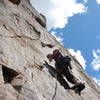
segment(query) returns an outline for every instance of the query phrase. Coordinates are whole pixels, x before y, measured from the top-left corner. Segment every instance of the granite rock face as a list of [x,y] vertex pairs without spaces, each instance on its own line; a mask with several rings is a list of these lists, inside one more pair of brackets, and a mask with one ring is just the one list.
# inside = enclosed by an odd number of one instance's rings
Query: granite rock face
[[[100,89],[92,79],[91,77],[86,74],[82,68],[82,67],[70,54],[67,49],[66,49],[56,41],[56,39],[50,34],[48,32],[46,28],[46,19],[43,15],[38,13],[31,5],[29,0],[0,0],[0,100],[100,100]],[[56,79],[56,78],[52,77],[47,68],[43,65],[44,61],[46,61],[53,66],[54,66],[54,62],[51,63],[47,60],[46,55],[51,52],[55,49],[59,49],[64,55],[69,55],[72,59],[71,63],[73,67],[73,72],[75,76],[80,78],[83,82],[85,82],[86,87],[81,96],[77,94],[72,90],[65,90],[63,86],[62,87]],[[42,43],[55,45],[55,47],[51,49],[51,48],[42,45]],[[72,86],[72,84],[68,82],[69,85]]]

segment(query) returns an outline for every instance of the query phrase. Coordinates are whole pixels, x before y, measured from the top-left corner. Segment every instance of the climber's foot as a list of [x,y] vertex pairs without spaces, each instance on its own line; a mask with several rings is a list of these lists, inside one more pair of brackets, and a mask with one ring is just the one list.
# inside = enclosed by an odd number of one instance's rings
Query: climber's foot
[[76,85],[70,88],[76,91],[74,92],[78,94],[81,95],[82,90],[84,90],[85,86],[85,84],[83,83],[81,83]]

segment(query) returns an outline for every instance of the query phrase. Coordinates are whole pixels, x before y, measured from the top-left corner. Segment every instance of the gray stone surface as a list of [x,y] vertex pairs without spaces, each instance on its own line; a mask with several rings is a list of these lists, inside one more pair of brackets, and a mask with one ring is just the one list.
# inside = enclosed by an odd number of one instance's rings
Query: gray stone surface
[[[7,0],[0,0],[0,100],[100,100],[100,89],[97,85],[92,79],[92,78],[85,73],[80,64],[76,62],[66,49],[56,41],[56,40],[52,35],[47,32],[46,27],[46,21],[45,17],[37,12],[31,5],[29,1],[30,0],[21,0],[21,2],[18,6],[12,3]],[[49,62],[46,57],[47,54],[52,52],[55,49],[59,49],[65,54],[63,55],[68,55],[71,57],[72,61],[73,68],[73,72],[76,77],[80,77],[82,81],[86,83],[86,89],[82,92],[82,96],[77,95],[73,90],[65,90],[59,83],[56,79],[51,76],[47,69],[43,66],[44,60],[46,60],[49,64]],[[41,42],[54,45],[56,46],[52,49],[48,47],[42,47]],[[8,70],[11,69],[10,75],[4,71],[3,72],[2,66],[8,68]],[[7,74],[10,78],[10,82],[5,82],[4,78],[6,78]],[[16,76],[12,76],[14,75],[12,74],[17,72],[19,74]],[[50,64],[54,66],[54,62],[50,63]],[[35,19],[38,17],[39,22]],[[5,73],[5,76],[2,74]],[[73,85],[71,84],[69,83],[69,85]]]

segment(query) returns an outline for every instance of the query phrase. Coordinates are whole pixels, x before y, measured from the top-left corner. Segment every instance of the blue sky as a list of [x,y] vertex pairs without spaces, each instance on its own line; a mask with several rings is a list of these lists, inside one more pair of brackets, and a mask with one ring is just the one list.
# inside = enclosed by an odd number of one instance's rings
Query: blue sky
[[[40,12],[44,14],[47,17],[48,29],[56,38],[59,42],[61,42],[67,49],[68,47],[70,52],[83,66],[83,67],[87,73],[93,77],[96,82],[100,85],[100,19],[100,0],[61,0],[47,0],[43,2],[40,1],[42,0],[31,0],[33,5],[33,7],[35,3],[35,8]],[[44,6],[46,2],[47,7],[48,8],[44,7]],[[47,4],[48,2],[49,4],[49,5]],[[65,3],[62,3],[63,2]]]

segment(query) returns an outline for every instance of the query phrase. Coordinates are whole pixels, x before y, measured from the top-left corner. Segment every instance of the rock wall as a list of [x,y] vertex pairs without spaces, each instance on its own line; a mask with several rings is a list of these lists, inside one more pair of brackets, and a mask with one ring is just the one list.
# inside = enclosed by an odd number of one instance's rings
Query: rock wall
[[[69,53],[63,46],[59,44],[53,36],[47,32],[46,25],[46,19],[43,15],[38,13],[31,5],[29,0],[0,0],[0,100],[100,100],[100,89],[96,84],[91,78],[91,77],[86,74],[82,68],[82,67]],[[80,78],[86,85],[86,89],[83,91],[81,97],[72,90],[70,90],[64,89],[64,87],[60,85],[60,83],[53,77],[51,75],[48,70],[44,65],[43,67],[44,60],[45,60],[50,64],[54,66],[54,62],[51,63],[47,60],[46,55],[51,52],[55,49],[59,49],[64,55],[69,55],[72,59],[71,63],[73,67],[73,72],[75,76]],[[51,49],[51,48],[42,45],[42,43],[51,44],[55,45],[55,47]],[[69,85],[72,86],[72,84],[68,82]]]

